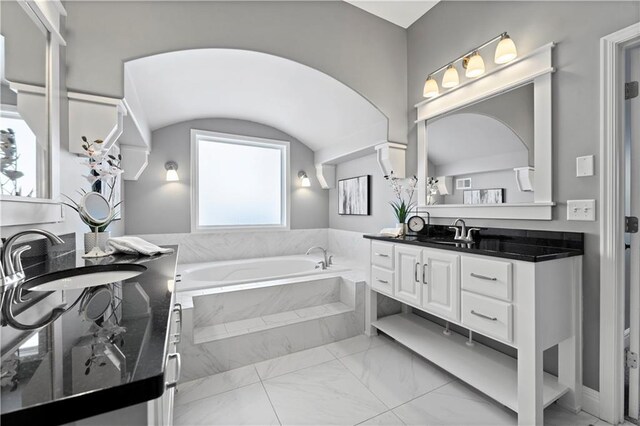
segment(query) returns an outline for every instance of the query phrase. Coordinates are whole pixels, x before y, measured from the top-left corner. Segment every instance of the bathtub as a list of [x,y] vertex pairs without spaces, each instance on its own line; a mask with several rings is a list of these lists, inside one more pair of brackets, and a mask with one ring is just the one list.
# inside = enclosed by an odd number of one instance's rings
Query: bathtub
[[251,283],[277,280],[289,278],[332,273],[346,269],[334,265],[324,270],[319,267],[320,257],[299,255],[285,256],[227,261],[222,261],[183,265],[179,270],[181,277],[181,282],[178,286],[177,291],[186,291]]

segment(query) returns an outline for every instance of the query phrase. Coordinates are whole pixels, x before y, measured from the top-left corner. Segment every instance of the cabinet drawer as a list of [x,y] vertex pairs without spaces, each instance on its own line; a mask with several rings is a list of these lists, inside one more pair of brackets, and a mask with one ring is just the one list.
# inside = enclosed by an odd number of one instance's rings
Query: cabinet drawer
[[372,266],[371,271],[371,287],[375,290],[393,297],[393,287],[394,273],[391,271]]
[[510,262],[492,260],[463,256],[461,265],[462,281],[462,289],[485,295],[502,299],[508,301],[512,301],[512,263]]
[[464,291],[462,293],[462,323],[471,329],[495,338],[508,342],[512,342],[513,338],[513,329],[512,306],[511,304]]
[[393,244],[389,243],[379,242],[373,241],[371,247],[372,251],[371,256],[372,260],[372,264],[384,268],[389,269],[393,269],[394,248]]

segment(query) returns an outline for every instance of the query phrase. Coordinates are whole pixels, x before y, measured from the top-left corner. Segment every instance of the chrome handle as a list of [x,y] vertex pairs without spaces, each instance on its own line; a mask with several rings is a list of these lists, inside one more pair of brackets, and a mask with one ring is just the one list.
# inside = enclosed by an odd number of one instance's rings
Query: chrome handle
[[485,319],[493,321],[497,321],[498,319],[498,318],[485,315],[481,313],[476,312],[473,310],[469,311],[474,315]]
[[178,322],[179,326],[178,333],[174,333],[174,339],[173,343],[180,343],[181,339],[182,330],[183,324],[182,305],[179,303],[175,303],[172,312],[176,312],[178,313],[178,317],[176,322]]
[[478,274],[472,273],[469,275],[475,278],[492,281],[497,281],[497,278],[493,277],[490,277]]
[[424,263],[423,266],[422,278],[423,284],[428,284],[427,280],[426,279],[426,273],[428,264],[426,263]]
[[420,282],[420,280],[418,274],[418,270],[420,263],[418,262],[417,261],[414,265],[414,278],[416,282]]
[[382,257],[389,258],[390,256],[386,254],[375,252],[377,253],[373,253],[377,256]]
[[181,357],[179,353],[172,353],[167,355],[167,361],[165,365],[168,365],[169,361],[174,358],[176,359],[176,365],[174,379],[170,381],[165,382],[165,388],[168,389],[175,388],[180,378],[181,372]]
[[377,281],[381,283],[388,284],[388,281],[377,278],[376,279]]

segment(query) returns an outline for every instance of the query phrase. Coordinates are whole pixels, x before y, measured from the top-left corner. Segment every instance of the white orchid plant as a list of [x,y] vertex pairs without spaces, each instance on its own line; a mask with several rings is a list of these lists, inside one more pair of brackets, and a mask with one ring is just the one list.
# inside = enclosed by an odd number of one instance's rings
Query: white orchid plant
[[[396,196],[397,200],[389,202],[399,223],[405,223],[411,210],[416,206],[413,200],[414,191],[418,181],[417,177],[413,176],[409,178],[398,178],[394,176],[393,173],[384,177],[389,181]],[[407,199],[404,198],[406,194]]]
[[[84,135],[82,138],[82,147],[86,158],[82,163],[88,167],[88,174],[83,177],[91,184],[91,191],[102,193],[102,186],[106,185],[108,196],[106,196],[107,200],[111,206],[111,211],[107,221],[103,223],[97,223],[85,214],[84,210],[80,204],[68,196],[62,195],[71,203],[65,202],[61,203],[75,210],[79,215],[82,221],[93,231],[103,232],[120,213],[116,210],[122,203],[121,201],[113,205],[113,200],[115,189],[117,185],[118,178],[123,172],[121,165],[122,157],[119,153],[117,156],[110,154],[103,149],[103,141],[98,139],[90,143]],[[78,192],[82,197],[88,192],[87,191],[81,188]]]

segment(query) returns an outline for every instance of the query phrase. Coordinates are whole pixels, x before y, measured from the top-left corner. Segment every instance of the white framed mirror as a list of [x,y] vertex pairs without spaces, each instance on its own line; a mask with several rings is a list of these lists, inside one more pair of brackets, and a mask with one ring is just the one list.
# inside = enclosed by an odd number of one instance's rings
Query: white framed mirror
[[485,76],[417,105],[419,206],[435,217],[449,217],[543,220],[551,220],[554,203],[552,196],[552,94],[551,77],[554,70],[552,63],[552,51],[554,44],[550,43]]
[[60,87],[59,76],[59,47],[65,43],[59,33],[60,15],[64,15],[64,9],[59,1],[55,0],[43,7],[39,2],[9,0],[0,3],[0,201],[0,225],[7,226],[58,222],[63,220],[61,205],[57,202],[59,194]]

